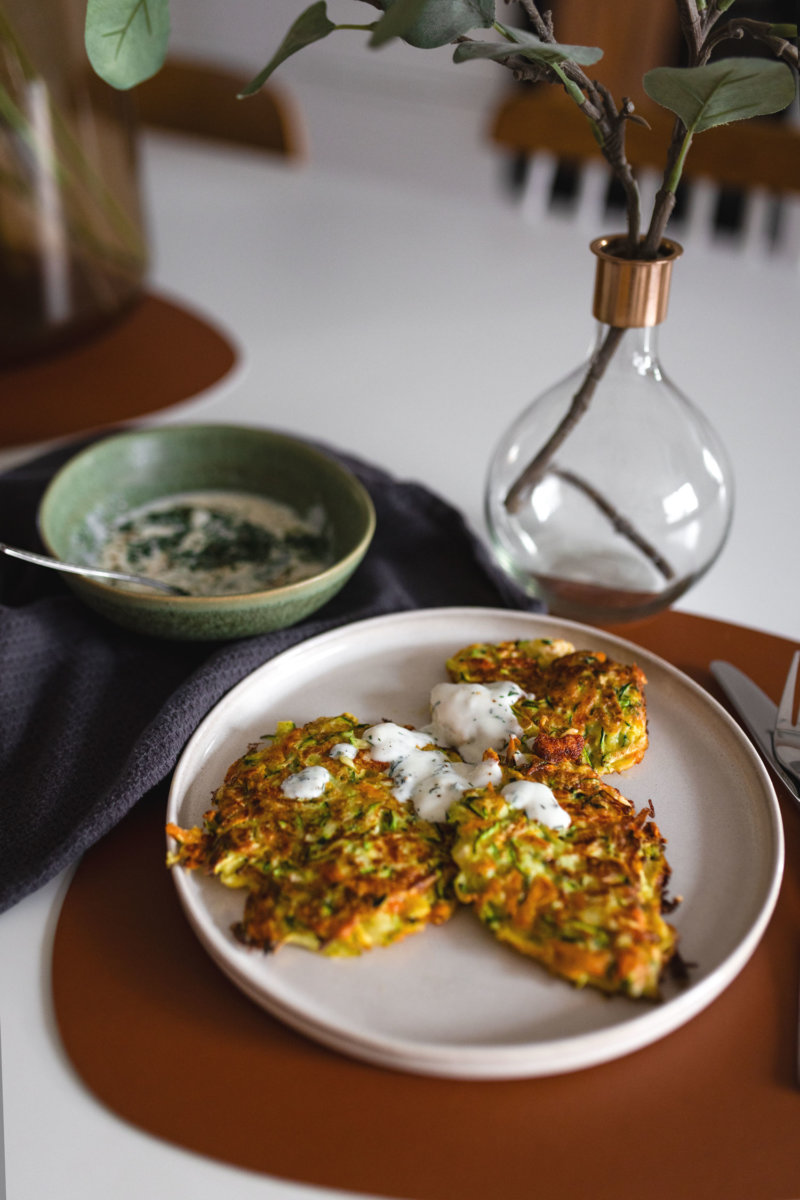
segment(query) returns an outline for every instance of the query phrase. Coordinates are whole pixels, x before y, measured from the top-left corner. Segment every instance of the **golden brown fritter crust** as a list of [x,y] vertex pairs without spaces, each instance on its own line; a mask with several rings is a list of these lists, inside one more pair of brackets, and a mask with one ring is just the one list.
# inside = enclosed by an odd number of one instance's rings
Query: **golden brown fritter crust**
[[[451,885],[453,870],[445,833],[393,798],[388,772],[369,758],[362,726],[348,713],[335,718],[322,718],[299,728],[285,723],[267,746],[253,748],[231,766],[201,829],[167,828],[177,844],[167,863],[216,875],[227,886],[247,889],[244,916],[234,932],[243,942],[269,951],[290,942],[331,955],[355,954],[449,919],[455,905]],[[320,767],[330,775],[322,795],[315,799],[289,799],[281,789],[285,781],[306,769]],[[334,746],[353,746],[355,757],[331,755]]]
[[527,739],[540,734],[558,738],[576,734],[584,739],[584,760],[599,771],[622,771],[642,760],[648,743],[644,674],[638,666],[616,663],[601,652],[574,649],[569,642],[538,639],[468,646],[451,656],[446,666],[453,682],[485,683],[506,678],[521,687],[530,698],[519,702],[513,709]]
[[523,810],[510,807],[500,794],[490,789],[470,792],[451,806],[448,815],[457,829],[452,853],[459,869],[455,885],[458,899],[470,905],[495,936],[576,986],[592,986],[605,992],[657,999],[663,971],[676,951],[677,934],[662,916],[670,870],[664,855],[664,843],[650,807],[637,814],[630,803],[586,765],[539,762],[525,777],[549,786],[572,820],[567,830],[555,830],[529,818]]
[[[542,639],[466,647],[447,662],[453,682],[484,683],[505,679],[517,684],[526,694],[512,706],[521,731],[501,754],[486,752],[501,767],[502,783],[468,791],[450,806],[447,824],[437,828],[394,797],[391,768],[372,759],[365,726],[348,713],[298,726],[283,722],[272,739],[251,749],[231,766],[201,829],[168,828],[177,846],[167,862],[217,876],[223,884],[246,891],[243,916],[234,931],[242,943],[270,950],[289,942],[330,955],[353,955],[448,919],[458,901],[470,906],[496,937],[571,983],[634,997],[657,998],[666,964],[678,960],[676,932],[664,918],[670,870],[651,806],[637,814],[633,804],[597,774],[597,770],[620,770],[642,759],[647,743],[644,676],[638,667],[610,662],[604,654]],[[500,793],[507,783],[543,783],[569,817],[569,827],[557,830],[510,805]],[[290,799],[283,785],[308,769],[323,771],[324,790],[315,799]]]

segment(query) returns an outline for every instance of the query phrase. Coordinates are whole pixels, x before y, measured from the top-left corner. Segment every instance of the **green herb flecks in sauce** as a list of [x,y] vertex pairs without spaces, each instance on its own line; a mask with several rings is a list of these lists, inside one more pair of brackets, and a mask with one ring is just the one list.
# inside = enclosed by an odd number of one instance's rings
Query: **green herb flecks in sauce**
[[102,547],[98,566],[158,578],[183,588],[195,595],[241,594],[270,589],[298,581],[319,573],[333,562],[333,547],[323,511],[317,508],[303,517],[287,505],[260,496],[216,490],[165,497],[118,517]]

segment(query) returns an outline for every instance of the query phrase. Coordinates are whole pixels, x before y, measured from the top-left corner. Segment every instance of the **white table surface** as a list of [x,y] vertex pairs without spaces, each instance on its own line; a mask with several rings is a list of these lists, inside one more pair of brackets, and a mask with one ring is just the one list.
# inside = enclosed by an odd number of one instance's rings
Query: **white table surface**
[[[263,156],[154,136],[146,138],[143,160],[154,256],[151,286],[216,323],[240,348],[240,364],[226,380],[160,419],[242,421],[307,433],[439,490],[480,530],[484,473],[495,438],[532,397],[580,362],[592,338],[590,237],[561,222],[527,227],[511,206],[413,193],[379,181],[342,177],[307,165],[288,167]],[[675,269],[670,317],[660,336],[663,366],[722,433],[736,473],[737,506],[731,538],[713,569],[677,606],[685,610],[762,629],[800,641],[800,588],[797,376],[800,274],[786,266],[740,260],[734,254],[688,252]],[[165,1200],[187,1195],[196,1200],[273,1200],[340,1195],[234,1170],[160,1142],[119,1120],[89,1095],[65,1056],[56,1033],[50,993],[50,954],[60,903],[69,881],[65,874],[0,917],[0,1020],[7,1193],[10,1199]]]

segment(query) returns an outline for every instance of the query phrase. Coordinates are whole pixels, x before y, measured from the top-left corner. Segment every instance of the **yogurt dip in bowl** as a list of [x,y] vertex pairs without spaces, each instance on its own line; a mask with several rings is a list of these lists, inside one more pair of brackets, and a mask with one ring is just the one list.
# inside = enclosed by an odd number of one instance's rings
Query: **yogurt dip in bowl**
[[364,557],[375,530],[375,513],[369,494],[357,478],[334,458],[293,437],[262,428],[212,424],[162,426],[123,433],[100,440],[75,455],[57,472],[43,496],[38,515],[40,534],[50,554],[63,560],[162,579],[185,589],[189,596],[168,596],[146,589],[64,575],[65,581],[90,606],[105,617],[137,632],[188,640],[214,640],[247,636],[295,624],[323,605],[342,588]]

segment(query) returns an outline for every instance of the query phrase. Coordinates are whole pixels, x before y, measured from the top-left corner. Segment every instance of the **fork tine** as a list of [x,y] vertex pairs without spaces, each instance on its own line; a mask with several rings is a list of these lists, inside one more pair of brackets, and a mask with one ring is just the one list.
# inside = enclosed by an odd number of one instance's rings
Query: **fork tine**
[[800,725],[800,720],[797,726],[793,723],[794,701],[798,670],[800,663],[800,651],[795,651],[787,677],[778,710],[775,729],[780,731],[787,730],[796,730]]

